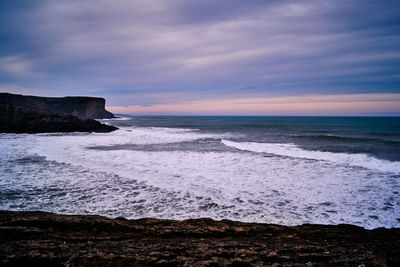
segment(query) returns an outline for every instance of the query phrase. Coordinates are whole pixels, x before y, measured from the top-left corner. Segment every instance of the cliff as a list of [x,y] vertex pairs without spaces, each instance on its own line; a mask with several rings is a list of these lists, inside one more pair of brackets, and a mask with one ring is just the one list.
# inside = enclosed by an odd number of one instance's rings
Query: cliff
[[350,225],[306,225],[290,227],[276,225],[238,222],[226,220],[216,221],[209,219],[199,219],[180,221],[151,219],[127,220],[122,218],[110,219],[99,216],[70,216],[39,212],[22,212],[0,211],[0,265],[5,266],[174,266],[400,266],[400,229],[383,229],[368,230]]
[[60,98],[46,97],[19,95],[7,93],[0,93],[0,102],[8,103],[24,109],[27,109],[41,111],[49,113],[55,113],[73,115],[82,118],[102,119],[107,118],[115,118],[112,113],[105,110],[105,98],[85,97],[64,97]]
[[55,132],[108,132],[116,130],[117,128],[112,126],[106,125],[92,119],[87,119],[79,118],[75,116],[55,113],[51,113],[29,109],[25,109],[8,103],[4,103],[0,102],[0,133],[32,133]]

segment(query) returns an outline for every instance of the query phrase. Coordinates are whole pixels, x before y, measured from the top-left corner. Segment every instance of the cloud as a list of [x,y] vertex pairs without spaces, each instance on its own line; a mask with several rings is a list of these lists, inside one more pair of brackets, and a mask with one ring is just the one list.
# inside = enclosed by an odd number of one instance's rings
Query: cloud
[[33,65],[31,61],[21,56],[7,56],[3,57],[0,57],[0,72],[2,72],[6,74],[20,78],[20,77],[35,76],[36,73],[35,73],[33,69]]
[[[227,97],[241,98],[270,95],[283,96],[287,95],[385,93],[400,93],[400,37],[398,33],[400,28],[400,9],[397,1],[329,1],[325,0],[303,1],[285,0],[281,1],[241,0],[202,1],[124,0],[107,1],[69,0],[53,1],[39,0],[23,8],[5,3],[0,14],[0,38],[5,41],[0,44],[0,57],[5,62],[0,70],[0,83],[14,84],[19,87],[52,88],[59,94],[97,94],[106,95],[114,105],[144,105],[159,104],[164,93],[167,103],[177,102],[170,96],[182,97],[181,101],[193,101]],[[33,76],[29,78],[29,73],[42,73],[40,80]]]

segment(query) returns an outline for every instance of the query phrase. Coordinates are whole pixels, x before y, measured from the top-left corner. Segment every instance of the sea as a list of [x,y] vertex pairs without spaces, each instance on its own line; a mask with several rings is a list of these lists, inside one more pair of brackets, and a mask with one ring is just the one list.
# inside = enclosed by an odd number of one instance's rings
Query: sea
[[352,224],[371,229],[381,227],[400,227],[400,117],[300,117],[192,116],[139,116],[119,115],[116,119],[99,120],[104,123],[117,126],[119,130],[109,133],[0,134],[0,209],[19,211],[44,211],[66,214],[102,215],[106,217],[184,219],[208,217],[218,220],[224,219],[285,225],[316,224]]

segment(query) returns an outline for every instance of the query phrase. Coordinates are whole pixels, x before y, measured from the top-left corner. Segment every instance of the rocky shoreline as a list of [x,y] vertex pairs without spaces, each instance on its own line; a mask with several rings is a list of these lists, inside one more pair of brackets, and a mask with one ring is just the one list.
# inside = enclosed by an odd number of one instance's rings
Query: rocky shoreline
[[65,132],[110,132],[118,129],[116,127],[100,123],[94,119],[114,118],[113,114],[105,109],[105,98],[83,97],[68,97],[58,98],[18,95],[7,93],[0,93],[0,133],[42,133]]
[[34,110],[29,110],[6,103],[0,102],[0,133],[42,133],[65,132],[110,132],[118,129],[114,126],[103,124],[93,119],[81,118],[71,115],[52,113]]
[[155,265],[168,266],[329,266],[400,266],[400,228],[388,229],[383,228],[368,230],[353,225],[305,225],[291,227],[267,224],[245,223],[226,220],[216,221],[209,219],[198,219],[181,221],[150,219],[128,220],[123,218],[111,219],[99,216],[71,216],[40,212],[22,212],[0,211],[0,265],[9,266],[30,266],[34,265],[51,266],[151,266]]

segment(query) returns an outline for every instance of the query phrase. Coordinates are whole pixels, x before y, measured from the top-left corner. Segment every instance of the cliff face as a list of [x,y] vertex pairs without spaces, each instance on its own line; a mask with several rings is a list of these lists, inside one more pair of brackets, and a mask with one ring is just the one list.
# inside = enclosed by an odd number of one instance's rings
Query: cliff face
[[116,130],[117,128],[112,126],[106,125],[92,119],[79,118],[75,116],[55,113],[51,113],[29,109],[25,109],[8,103],[4,103],[0,102],[0,133],[32,133],[55,132],[108,132]]
[[0,93],[0,102],[8,103],[24,109],[36,110],[51,113],[67,114],[76,116],[82,118],[102,119],[107,118],[115,118],[112,113],[105,110],[105,98],[85,97],[65,97],[61,98],[43,97],[19,95],[6,93]]

